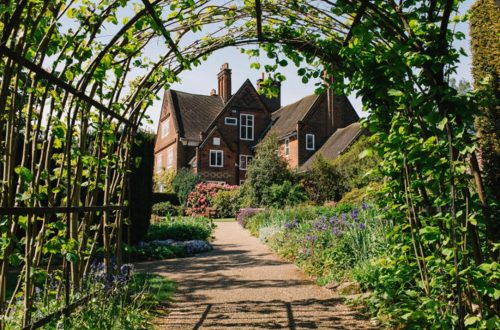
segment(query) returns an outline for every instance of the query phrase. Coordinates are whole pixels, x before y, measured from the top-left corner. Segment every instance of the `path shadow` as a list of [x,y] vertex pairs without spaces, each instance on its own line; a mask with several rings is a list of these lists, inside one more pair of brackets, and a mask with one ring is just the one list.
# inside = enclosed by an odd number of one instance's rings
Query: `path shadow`
[[[157,326],[161,329],[282,329],[294,330],[299,329],[377,329],[357,312],[347,309],[340,298],[330,299],[312,299],[288,301],[277,300],[269,301],[240,301],[229,303],[218,303],[200,304],[186,303],[178,304],[171,309],[167,315],[157,319]],[[360,327],[360,319],[365,320]]]
[[247,288],[248,289],[256,289],[298,287],[304,285],[310,285],[310,281],[306,280],[266,280],[250,281],[247,279],[238,279],[238,276],[231,275],[227,275],[227,270],[242,272],[253,271],[257,268],[278,266],[283,265],[287,265],[290,263],[274,259],[272,253],[252,253],[246,250],[234,249],[237,245],[227,244],[222,247],[215,246],[213,251],[204,254],[200,254],[194,257],[170,260],[166,260],[143,263],[137,265],[138,270],[143,271],[160,274],[182,274],[182,279],[179,284],[176,294],[176,302],[193,301],[202,301],[207,297],[199,292],[207,289],[214,290],[222,290]]

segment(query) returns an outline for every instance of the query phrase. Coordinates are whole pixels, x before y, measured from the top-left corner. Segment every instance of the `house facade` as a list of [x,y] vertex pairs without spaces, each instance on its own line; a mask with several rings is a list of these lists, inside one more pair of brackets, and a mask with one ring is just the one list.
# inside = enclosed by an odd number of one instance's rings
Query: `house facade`
[[291,168],[299,168],[319,150],[336,131],[358,121],[358,116],[345,96],[335,96],[329,92],[319,95],[310,95],[292,104],[282,107],[279,96],[269,99],[257,92],[261,80],[257,81],[257,90],[248,79],[233,93],[231,83],[231,70],[226,62],[217,75],[218,91],[212,90],[209,95],[200,95],[171,90],[167,90],[164,95],[155,146],[155,173],[160,174],[163,170],[176,171],[182,168],[189,168],[200,175],[204,181],[238,185],[244,182],[248,166],[253,159],[256,145],[270,133],[278,135],[280,142],[280,152],[287,161]]

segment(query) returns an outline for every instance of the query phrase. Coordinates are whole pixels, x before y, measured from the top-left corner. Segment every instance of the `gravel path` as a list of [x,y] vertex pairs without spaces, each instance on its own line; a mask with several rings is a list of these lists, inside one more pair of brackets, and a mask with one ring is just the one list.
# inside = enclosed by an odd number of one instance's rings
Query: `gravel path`
[[137,266],[138,270],[156,273],[167,276],[177,282],[178,286],[172,306],[168,307],[169,314],[156,318],[157,329],[374,329],[373,325],[359,314],[343,304],[341,299],[331,291],[317,286],[294,265],[281,260],[266,247],[235,222],[220,222],[215,232],[214,251],[190,258],[176,259],[143,263]]

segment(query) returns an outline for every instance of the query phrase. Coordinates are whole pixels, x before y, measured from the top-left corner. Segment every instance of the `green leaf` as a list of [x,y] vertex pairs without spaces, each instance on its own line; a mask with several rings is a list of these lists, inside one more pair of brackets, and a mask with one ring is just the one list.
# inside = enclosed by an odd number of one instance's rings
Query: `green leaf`
[[389,89],[388,92],[389,95],[391,96],[400,97],[404,95],[404,93],[402,91],[393,89]]
[[445,117],[438,123],[437,128],[440,130],[444,130],[445,127],[448,122],[448,119]]
[[363,150],[358,156],[358,159],[362,159],[366,157],[371,157],[373,154],[373,150],[371,149],[367,149]]
[[67,71],[66,69],[65,76],[68,81],[72,81],[74,77],[74,75],[72,71],[68,69]]
[[473,325],[473,324],[477,323],[480,319],[476,316],[469,316],[465,318],[465,320],[464,324],[467,326]]
[[18,174],[24,182],[31,182],[33,178],[33,175],[29,169],[25,167],[21,166],[20,166],[15,169],[16,174]]
[[78,261],[79,259],[77,255],[77,254],[71,252],[67,252],[69,253],[66,253],[66,260],[68,260],[70,262],[74,263]]

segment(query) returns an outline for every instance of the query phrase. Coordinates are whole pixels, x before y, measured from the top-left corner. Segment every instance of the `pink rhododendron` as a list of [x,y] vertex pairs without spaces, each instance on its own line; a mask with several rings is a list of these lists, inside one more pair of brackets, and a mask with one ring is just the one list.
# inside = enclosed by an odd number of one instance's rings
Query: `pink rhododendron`
[[208,183],[202,182],[197,185],[193,191],[188,194],[187,205],[187,212],[194,215],[206,215],[207,208],[211,206],[211,200],[219,191],[224,190],[234,190],[239,188],[238,186],[217,184],[215,183]]

